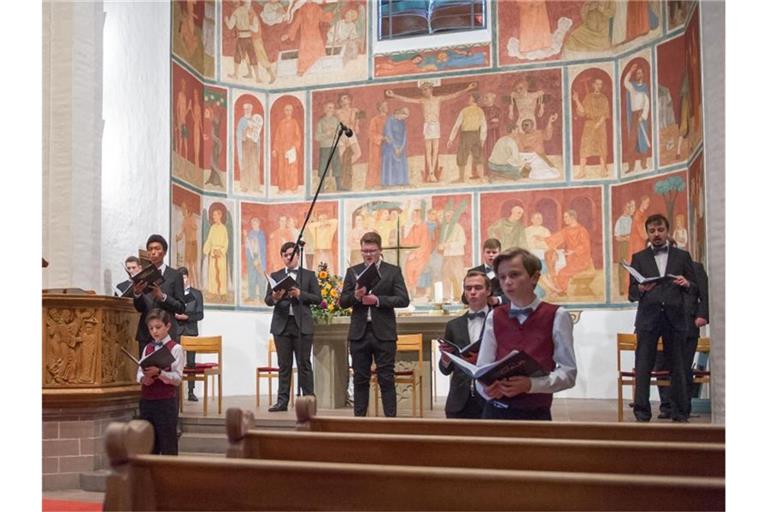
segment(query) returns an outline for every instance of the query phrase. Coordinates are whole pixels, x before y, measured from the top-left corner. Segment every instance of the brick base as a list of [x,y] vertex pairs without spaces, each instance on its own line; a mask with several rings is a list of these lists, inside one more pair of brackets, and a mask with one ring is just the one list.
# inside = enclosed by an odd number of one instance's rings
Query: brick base
[[80,474],[108,468],[108,462],[104,447],[104,433],[108,424],[115,421],[129,421],[136,415],[138,404],[137,400],[133,406],[119,406],[109,405],[72,409],[67,408],[43,409],[42,442],[42,450],[43,490],[80,489]]

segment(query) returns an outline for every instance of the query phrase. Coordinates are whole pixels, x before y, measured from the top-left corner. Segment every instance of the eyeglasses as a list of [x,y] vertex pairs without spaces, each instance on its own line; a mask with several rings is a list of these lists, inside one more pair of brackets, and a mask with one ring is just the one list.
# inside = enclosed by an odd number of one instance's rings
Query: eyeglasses
[[375,254],[379,252],[379,249],[375,249],[371,250],[361,250],[361,253],[364,255],[371,255]]

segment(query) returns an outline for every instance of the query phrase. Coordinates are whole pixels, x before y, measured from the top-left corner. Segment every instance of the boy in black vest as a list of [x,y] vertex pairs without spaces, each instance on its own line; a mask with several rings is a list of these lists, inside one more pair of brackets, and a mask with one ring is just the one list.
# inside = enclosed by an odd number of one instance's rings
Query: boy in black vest
[[478,366],[488,364],[504,357],[513,350],[521,350],[532,356],[549,374],[541,377],[518,376],[496,381],[487,387],[477,382],[478,392],[488,400],[483,411],[483,419],[551,420],[552,393],[574,387],[577,372],[573,342],[573,324],[569,314],[559,306],[542,301],[534,291],[541,273],[541,260],[525,249],[513,248],[498,255],[494,261],[494,270],[500,282],[503,292],[510,302],[493,309],[488,316],[477,362]]
[[169,349],[175,360],[168,368],[149,367],[145,369],[139,367],[137,373],[137,381],[142,384],[139,406],[140,418],[150,422],[155,430],[155,441],[152,454],[178,455],[177,425],[178,419],[178,388],[181,382],[184,363],[182,346],[170,338],[169,332],[171,328],[171,318],[168,312],[160,309],[151,309],[146,316],[146,326],[154,341],[147,344],[142,354],[142,358],[147,356],[163,346]]

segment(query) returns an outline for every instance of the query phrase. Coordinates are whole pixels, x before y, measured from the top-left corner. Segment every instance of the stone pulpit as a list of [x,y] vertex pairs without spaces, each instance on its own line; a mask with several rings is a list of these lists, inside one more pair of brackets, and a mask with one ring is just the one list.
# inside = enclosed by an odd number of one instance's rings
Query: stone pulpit
[[113,421],[127,421],[133,418],[138,406],[140,387],[136,382],[136,365],[122,352],[121,347],[138,356],[138,348],[135,336],[139,316],[130,299],[82,293],[43,293],[42,344],[43,466],[43,489],[79,488],[83,478],[96,471],[107,467],[103,446],[103,435],[107,424]]

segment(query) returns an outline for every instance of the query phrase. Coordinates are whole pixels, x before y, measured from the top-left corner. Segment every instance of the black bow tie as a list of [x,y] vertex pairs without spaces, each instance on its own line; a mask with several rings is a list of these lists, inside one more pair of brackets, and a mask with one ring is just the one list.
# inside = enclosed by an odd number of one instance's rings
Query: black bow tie
[[513,318],[518,316],[519,315],[526,315],[526,316],[530,315],[533,311],[533,309],[529,307],[521,309],[511,308],[510,307],[509,314],[510,318]]
[[489,266],[485,266],[485,270],[486,274],[489,273],[493,272],[493,267]]
[[668,252],[668,245],[665,245],[661,247],[652,247],[652,248],[654,255],[660,253]]
[[486,312],[484,311],[479,311],[475,313],[468,313],[468,318],[469,320],[473,320],[476,318],[485,318],[486,316]]

